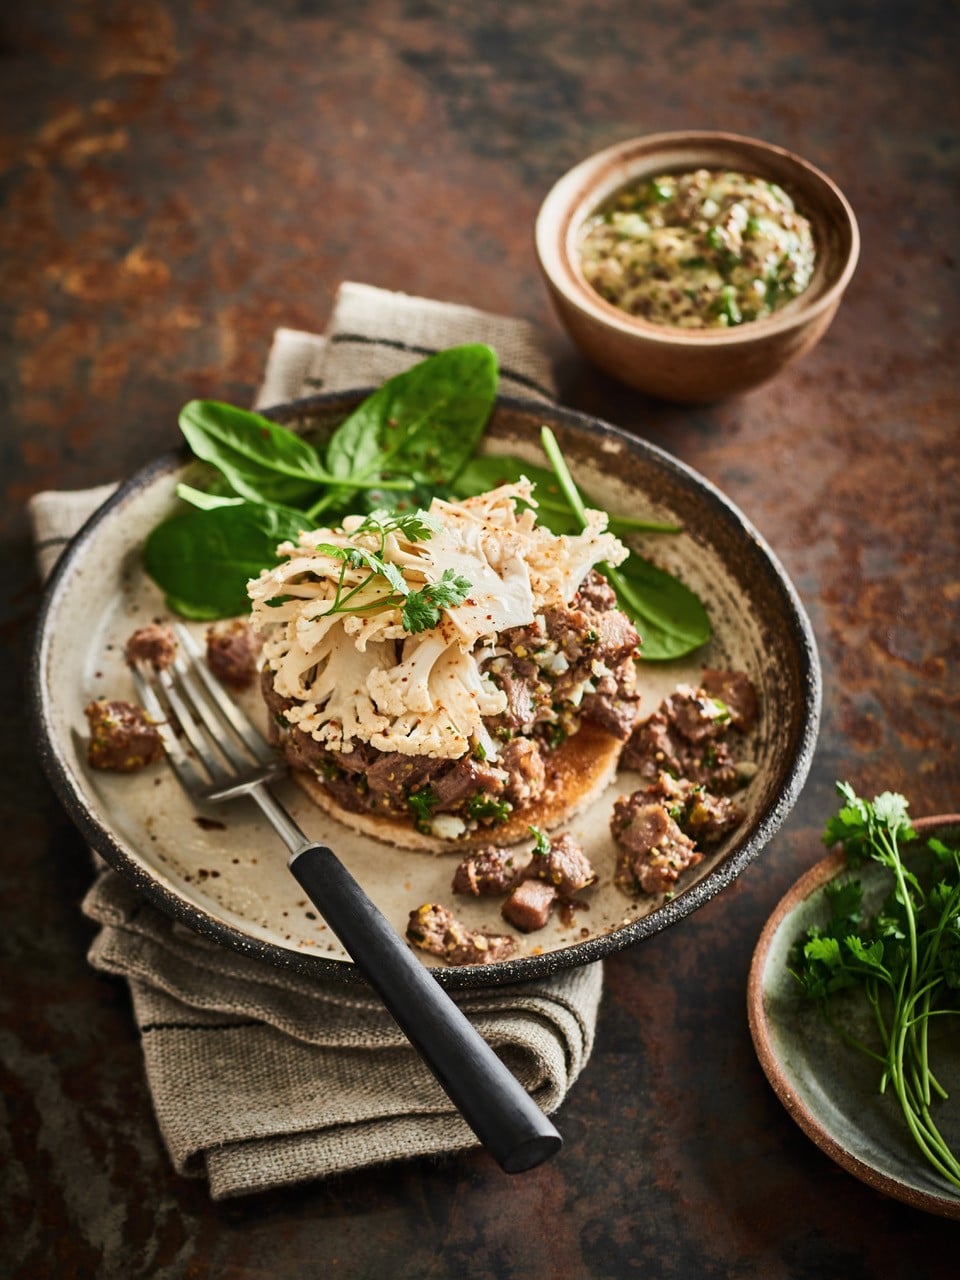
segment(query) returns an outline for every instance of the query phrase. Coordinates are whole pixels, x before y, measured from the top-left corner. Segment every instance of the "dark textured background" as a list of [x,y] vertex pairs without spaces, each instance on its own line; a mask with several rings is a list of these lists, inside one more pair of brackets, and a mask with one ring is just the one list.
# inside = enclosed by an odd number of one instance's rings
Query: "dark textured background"
[[[0,935],[0,1029],[4,1098],[0,1270],[7,1277],[485,1277],[869,1277],[955,1275],[957,1227],[882,1198],[834,1166],[795,1128],[767,1085],[752,1051],[743,1005],[749,958],[765,917],[798,873],[814,862],[837,776],[865,791],[904,789],[918,814],[960,810],[958,753],[957,8],[947,0],[590,1],[502,6],[491,0],[109,2],[18,4],[1,20],[0,103],[3,563],[0,681],[3,925]],[[276,325],[323,328],[337,283],[345,277],[528,317],[551,335],[566,400],[658,442],[714,480],[746,511],[779,554],[807,603],[821,648],[826,692],[821,741],[806,792],[779,837],[733,888],[679,927],[609,962],[595,1056],[558,1117],[567,1148],[554,1163],[510,1181],[479,1153],[439,1166],[424,1162],[214,1207],[202,1186],[172,1174],[154,1125],[125,988],[85,967],[89,930],[76,908],[89,876],[84,850],[24,747],[23,673],[38,595],[23,502],[43,487],[76,487],[124,476],[175,442],[177,408],[195,394],[249,402]],[[862,261],[837,320],[818,350],[767,387],[721,406],[691,410],[649,403],[590,369],[571,351],[551,314],[532,251],[532,218],[552,180],[589,151],[640,132],[690,126],[745,132],[789,147],[829,171],[856,207],[864,241]]]

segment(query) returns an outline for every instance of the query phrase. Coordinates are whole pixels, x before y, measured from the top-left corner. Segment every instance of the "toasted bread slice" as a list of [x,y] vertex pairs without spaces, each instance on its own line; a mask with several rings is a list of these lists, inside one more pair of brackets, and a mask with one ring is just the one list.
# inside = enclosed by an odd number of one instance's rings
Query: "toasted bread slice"
[[543,830],[554,829],[581,811],[601,794],[615,777],[623,742],[591,722],[585,722],[578,731],[546,756],[546,785],[543,794],[535,801],[511,813],[506,821],[495,826],[481,827],[455,839],[444,839],[421,832],[409,821],[349,811],[342,807],[325,787],[321,778],[310,771],[294,770],[294,778],[320,808],[348,828],[395,846],[437,854],[449,853],[491,844],[509,846],[529,838],[531,824]]

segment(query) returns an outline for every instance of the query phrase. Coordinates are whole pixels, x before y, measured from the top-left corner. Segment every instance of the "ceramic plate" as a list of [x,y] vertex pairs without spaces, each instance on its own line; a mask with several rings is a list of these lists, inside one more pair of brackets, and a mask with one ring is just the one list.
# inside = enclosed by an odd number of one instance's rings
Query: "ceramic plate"
[[[724,888],[761,850],[789,812],[807,774],[819,722],[820,674],[812,631],[796,594],[770,550],[734,506],[708,482],[664,453],[608,425],[546,405],[500,399],[485,436],[485,449],[542,460],[537,442],[541,423],[551,425],[579,483],[608,510],[680,523],[682,535],[640,539],[637,547],[684,579],[709,606],[716,637],[689,662],[641,665],[644,706],[649,713],[680,679],[697,679],[702,664],[746,670],[759,689],[762,710],[749,750],[759,769],[742,796],[748,818],[735,834],[693,872],[673,898],[630,899],[614,886],[609,814],[615,797],[631,788],[628,774],[568,827],[583,843],[601,878],[574,919],[552,922],[541,932],[519,938],[517,957],[492,966],[442,968],[437,975],[449,987],[480,986],[524,979],[597,959],[676,922]],[[163,764],[136,775],[97,774],[86,767],[84,706],[92,697],[133,698],[122,656],[125,639],[140,624],[165,617],[164,600],[140,567],[140,545],[152,525],[176,508],[175,486],[190,464],[178,453],[162,458],[127,482],[88,522],[63,557],[46,592],[34,657],[33,698],[45,768],[68,810],[90,843],[159,906],[210,938],[302,971],[353,978],[353,965],[287,873],[285,852],[252,805],[241,802],[198,815]],[[404,930],[409,911],[427,900],[446,902],[471,927],[503,932],[498,899],[453,900],[449,887],[457,858],[402,852],[354,834],[323,816],[292,783],[280,790],[307,835],[330,844],[397,928]],[[273,410],[270,417],[309,432],[327,432],[361,397],[359,393],[317,397]],[[250,697],[253,713],[264,719],[254,694]]]
[[[801,877],[776,908],[765,927],[755,952],[749,980],[748,1003],[751,1031],[760,1062],[770,1082],[789,1114],[816,1144],[849,1173],[892,1197],[941,1216],[960,1219],[960,1193],[928,1167],[913,1145],[894,1097],[878,1093],[878,1071],[862,1054],[845,1047],[829,1029],[817,1008],[801,998],[795,981],[786,969],[789,949],[811,924],[827,919],[821,888],[837,876],[847,874],[844,855],[839,851],[822,860]],[[931,1056],[936,1073],[952,1096],[934,1107],[934,1120],[952,1150],[960,1152],[960,1044],[934,1032],[931,1036]],[[858,870],[867,909],[875,910],[889,889],[889,874],[870,862]],[[953,845],[960,837],[960,815],[917,820],[913,826],[924,838],[935,834]],[[863,1016],[863,1036],[869,1038],[867,1015]]]

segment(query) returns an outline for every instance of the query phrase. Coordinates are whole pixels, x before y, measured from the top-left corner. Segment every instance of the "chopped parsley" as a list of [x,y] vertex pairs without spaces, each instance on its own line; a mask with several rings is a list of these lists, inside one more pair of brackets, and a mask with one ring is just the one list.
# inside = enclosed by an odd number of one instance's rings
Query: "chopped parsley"
[[[402,625],[407,632],[415,634],[437,626],[442,609],[456,606],[465,600],[471,588],[469,581],[448,568],[435,583],[428,582],[419,590],[412,592],[399,566],[385,559],[387,536],[397,532],[413,542],[428,540],[436,529],[436,522],[424,510],[403,514],[376,512],[371,514],[349,535],[350,543],[346,547],[331,543],[318,543],[316,552],[340,561],[341,566],[333,601],[327,613],[367,613],[400,606]],[[370,572],[353,587],[346,586],[346,572],[365,567]],[[379,539],[379,547],[375,550],[357,545],[352,539],[371,534]]]
[[495,799],[486,792],[480,791],[471,798],[467,806],[467,813],[470,819],[498,824],[504,822],[512,809],[512,805],[506,801],[499,801]]

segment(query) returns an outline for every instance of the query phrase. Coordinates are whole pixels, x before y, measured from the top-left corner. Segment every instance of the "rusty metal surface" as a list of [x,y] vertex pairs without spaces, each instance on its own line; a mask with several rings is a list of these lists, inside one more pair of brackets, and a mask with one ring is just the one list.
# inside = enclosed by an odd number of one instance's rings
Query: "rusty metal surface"
[[[917,815],[960,809],[956,166],[958,153],[955,5],[925,0],[906,6],[865,0],[530,4],[423,0],[62,3],[8,11],[0,47],[0,138],[4,424],[0,444],[3,495],[2,712],[3,929],[0,933],[0,1036],[5,1114],[0,1182],[0,1274],[13,1277],[366,1276],[936,1276],[954,1274],[955,1227],[880,1197],[835,1167],[793,1125],[767,1085],[751,1048],[743,1003],[749,958],[764,920],[786,888],[821,855],[818,836],[839,776],[865,791],[905,790]],[[809,782],[784,831],[733,888],[676,928],[609,962],[595,1055],[558,1117],[568,1145],[557,1162],[510,1181],[479,1153],[438,1166],[424,1162],[214,1207],[202,1186],[172,1174],[155,1128],[125,989],[86,968],[89,929],[76,908],[90,874],[84,850],[24,749],[23,671],[37,595],[23,501],[43,487],[78,487],[123,476],[174,443],[176,409],[194,394],[249,401],[275,326],[323,328],[338,281],[355,279],[528,317],[546,329],[560,364],[564,400],[662,443],[726,490],[773,545],[805,599],[821,646],[826,691],[822,736]],[[798,151],[835,177],[858,212],[865,245],[859,269],[835,324],[817,351],[765,388],[725,405],[689,410],[646,402],[591,370],[571,351],[553,318],[533,260],[532,221],[541,197],[563,169],[596,147],[643,131],[696,125],[755,134]]]

